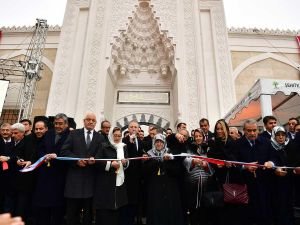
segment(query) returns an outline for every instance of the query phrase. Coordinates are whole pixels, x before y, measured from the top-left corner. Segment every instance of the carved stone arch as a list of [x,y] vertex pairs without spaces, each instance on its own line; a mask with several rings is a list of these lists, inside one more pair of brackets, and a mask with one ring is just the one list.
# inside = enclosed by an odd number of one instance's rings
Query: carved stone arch
[[143,73],[154,74],[158,74],[165,79],[171,79],[177,73],[174,65],[175,49],[171,38],[169,38],[166,31],[162,31],[160,28],[159,18],[155,16],[155,11],[152,10],[153,6],[150,4],[150,0],[139,0],[139,4],[133,14],[129,19],[127,30],[121,30],[119,36],[115,37],[115,41],[112,45],[111,54],[111,60],[108,72],[113,76],[113,80],[118,80],[118,78],[123,78],[129,75],[137,75]]
[[136,114],[131,114],[118,119],[115,123],[116,126],[122,129],[122,131],[126,130],[128,127],[130,121],[135,120],[141,125],[145,125],[149,126],[150,125],[154,125],[159,129],[166,131],[166,129],[170,127],[170,121],[169,121],[166,119],[154,114],[144,113],[134,113]]
[[[24,55],[25,57],[27,50],[22,49],[22,50],[15,51],[11,53],[6,54],[2,56],[1,57],[1,58],[6,59],[10,59],[15,57]],[[42,63],[46,65],[53,74],[54,66],[54,65],[51,60],[50,61],[47,57],[43,56],[42,59]]]
[[235,81],[239,75],[248,67],[253,64],[264,60],[270,58],[288,65],[298,70],[299,70],[300,66],[300,65],[295,62],[290,62],[292,61],[282,56],[272,53],[265,53],[261,54],[251,57],[240,64],[233,72],[233,77]]

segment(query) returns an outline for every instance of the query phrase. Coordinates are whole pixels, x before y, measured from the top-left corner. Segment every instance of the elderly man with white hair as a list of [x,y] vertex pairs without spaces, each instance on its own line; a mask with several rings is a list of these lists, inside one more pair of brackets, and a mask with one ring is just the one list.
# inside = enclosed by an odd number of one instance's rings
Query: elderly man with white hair
[[83,213],[82,220],[82,225],[90,225],[92,222],[92,200],[94,192],[94,186],[95,176],[93,167],[95,162],[94,158],[97,152],[101,150],[103,140],[98,132],[95,131],[95,127],[97,122],[96,115],[91,112],[87,112],[83,120],[84,128],[73,130],[65,142],[61,149],[61,156],[68,157],[79,158],[79,160],[71,162],[69,165],[66,177],[66,182],[64,195],[67,199],[66,213],[67,225],[73,225],[78,223],[78,216],[81,212]]
[[16,123],[11,126],[11,131],[14,142],[14,146],[13,150],[16,156],[12,160],[16,162],[17,166],[17,170],[15,174],[13,185],[13,188],[16,194],[15,202],[14,204],[15,208],[14,213],[15,216],[21,216],[24,220],[26,224],[30,224],[29,216],[31,209],[31,197],[34,187],[34,173],[22,173],[18,171],[23,168],[30,166],[36,160],[37,156],[33,141],[31,136],[25,136],[25,126],[20,123]]

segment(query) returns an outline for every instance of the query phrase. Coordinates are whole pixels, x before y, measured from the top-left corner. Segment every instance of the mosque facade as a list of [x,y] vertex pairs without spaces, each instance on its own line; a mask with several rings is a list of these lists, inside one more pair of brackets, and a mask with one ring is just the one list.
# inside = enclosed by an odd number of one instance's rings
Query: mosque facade
[[[53,115],[64,111],[69,117],[73,117],[80,127],[85,111],[93,111],[99,116],[98,120],[109,119],[113,124],[123,127],[133,118],[143,123],[153,123],[163,128],[174,127],[179,122],[183,121],[193,128],[197,128],[199,119],[205,117],[214,123],[217,119],[222,118],[259,78],[270,78],[296,80],[300,78],[299,66],[300,60],[299,47],[295,38],[299,31],[279,30],[260,30],[251,28],[227,28],[223,3],[221,0],[97,0],[68,0],[62,27],[50,27],[44,52],[42,78],[38,83],[32,116],[39,115]],[[0,47],[0,58],[18,58],[25,54],[29,39],[25,39],[32,30],[27,27],[1,28],[3,34]],[[18,78],[11,78],[10,86],[3,110],[2,120],[15,110],[19,85]]]

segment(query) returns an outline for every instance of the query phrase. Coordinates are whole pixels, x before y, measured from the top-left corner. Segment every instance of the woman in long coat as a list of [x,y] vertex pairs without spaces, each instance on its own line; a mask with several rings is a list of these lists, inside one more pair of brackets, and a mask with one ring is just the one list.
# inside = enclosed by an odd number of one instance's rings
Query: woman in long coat
[[[209,166],[207,162],[203,160],[198,158],[186,157],[183,162],[186,169],[185,176],[185,196],[187,197],[186,201],[190,219],[190,224],[195,225],[206,224],[207,222],[209,212],[206,209],[203,204],[202,199],[204,193],[207,187],[208,182],[208,178],[210,174]],[[204,134],[202,130],[196,129],[194,132],[194,141],[191,143],[187,152],[189,154],[199,156],[206,156],[206,148],[201,147],[204,140]]]
[[183,214],[181,201],[180,197],[178,181],[177,177],[179,173],[181,166],[181,161],[174,160],[172,156],[166,147],[165,137],[161,134],[157,134],[154,138],[154,148],[147,152],[150,157],[157,157],[145,161],[143,166],[145,177],[147,184],[147,225],[183,225]]
[[120,224],[119,218],[120,212],[120,207],[127,205],[127,194],[126,187],[124,182],[126,178],[125,177],[124,170],[129,164],[125,158],[127,158],[127,151],[126,146],[121,140],[122,135],[121,132],[121,128],[115,127],[109,135],[109,139],[110,143],[104,143],[101,150],[96,154],[96,158],[105,159],[117,159],[119,160],[105,161],[97,163],[96,168],[96,185],[95,189],[94,200],[96,211],[96,225],[101,225],[105,224],[116,225]]
[[[293,216],[292,191],[292,179],[294,175],[292,171],[286,171],[280,167],[275,170],[275,176],[273,188],[273,198],[272,196],[273,204],[273,216],[275,225],[291,225],[295,224]],[[280,126],[273,127],[272,133],[271,142],[274,153],[274,161],[275,165],[281,167],[288,166],[288,157],[290,146],[289,139],[286,132],[284,128]]]
[[[222,119],[221,119],[216,122],[214,130],[214,139],[209,142],[209,148],[207,154],[208,157],[213,158],[224,160],[230,160],[231,150],[234,144],[233,140],[229,134],[229,128],[227,123]],[[244,205],[235,205],[226,203],[223,208],[219,208],[215,210],[214,224],[231,225],[238,225],[242,224],[245,217],[244,216],[247,212],[247,207]],[[239,168],[227,166],[213,165],[215,172],[216,177],[219,184],[221,187],[225,182],[238,183],[243,183]]]

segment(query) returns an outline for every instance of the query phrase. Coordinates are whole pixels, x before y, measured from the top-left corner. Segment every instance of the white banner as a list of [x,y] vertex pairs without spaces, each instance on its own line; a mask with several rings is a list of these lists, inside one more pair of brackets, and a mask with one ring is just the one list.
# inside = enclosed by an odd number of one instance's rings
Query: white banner
[[6,96],[9,83],[9,81],[7,80],[0,80],[0,116],[2,112],[2,110]]

